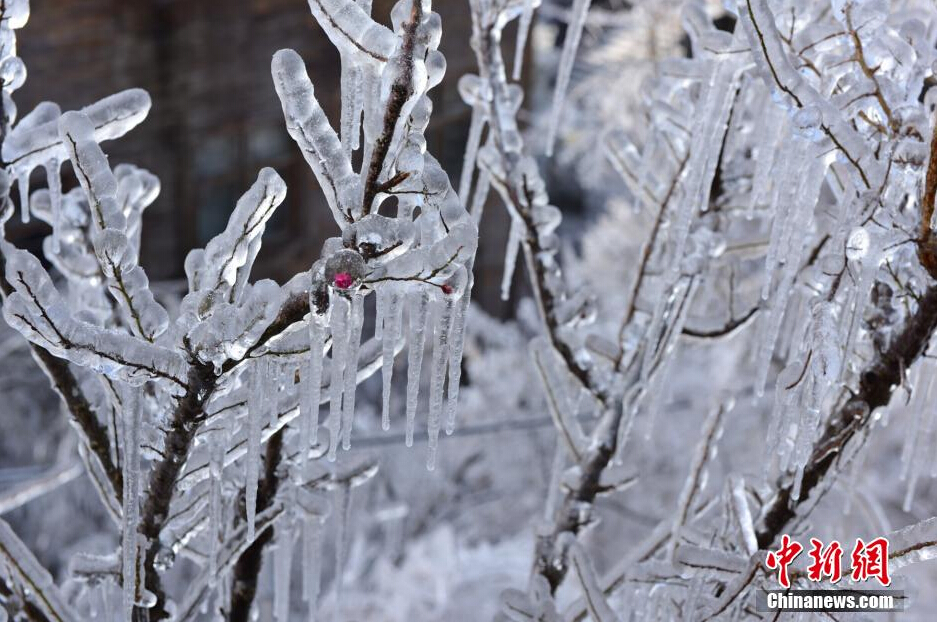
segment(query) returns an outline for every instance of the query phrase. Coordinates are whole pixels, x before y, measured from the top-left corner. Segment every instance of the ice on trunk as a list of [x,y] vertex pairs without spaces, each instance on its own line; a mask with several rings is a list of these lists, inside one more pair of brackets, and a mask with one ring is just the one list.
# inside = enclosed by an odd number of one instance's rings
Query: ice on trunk
[[247,425],[248,430],[247,439],[247,450],[245,468],[245,498],[247,518],[247,538],[252,541],[255,536],[258,486],[261,464],[261,433],[269,402],[267,375],[268,368],[266,357],[261,357],[254,360],[249,367],[249,383]]
[[294,535],[291,519],[288,518],[280,522],[276,530],[276,543],[274,553],[274,618],[276,622],[290,622],[290,595],[293,545]]
[[139,562],[139,488],[141,425],[142,416],[139,389],[128,387],[122,393],[123,452],[122,461],[124,490],[122,491],[123,499],[123,508],[121,532],[122,570],[122,609],[125,619],[129,620],[138,599],[138,594],[142,587],[137,585]]

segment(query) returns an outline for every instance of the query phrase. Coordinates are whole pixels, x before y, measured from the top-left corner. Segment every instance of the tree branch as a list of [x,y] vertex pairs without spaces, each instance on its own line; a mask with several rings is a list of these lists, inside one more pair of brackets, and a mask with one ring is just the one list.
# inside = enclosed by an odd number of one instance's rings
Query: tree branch
[[134,608],[134,622],[143,622],[166,619],[168,615],[165,595],[155,562],[161,548],[159,534],[167,519],[175,485],[187,457],[202,414],[216,387],[218,379],[211,366],[200,362],[192,356],[187,382],[187,390],[178,403],[169,424],[164,443],[164,457],[156,463],[150,474],[139,529],[146,539],[146,548],[144,561],[146,589],[156,595],[156,604],[152,609]]
[[876,408],[884,407],[889,403],[894,389],[902,384],[902,370],[907,369],[924,353],[928,342],[937,325],[937,285],[931,284],[922,296],[916,312],[911,316],[886,350],[862,371],[858,391],[843,404],[828,422],[805,467],[798,501],[791,503],[792,484],[782,485],[762,514],[757,534],[758,548],[764,549],[770,546],[796,516],[797,510],[830,472],[836,473],[834,467],[848,442],[866,429]]
[[383,122],[382,132],[375,143],[366,178],[362,207],[362,215],[368,215],[371,211],[373,202],[377,194],[397,177],[382,183],[378,181],[381,174],[404,106],[413,94],[412,78],[413,74],[413,55],[417,28],[422,18],[422,7],[421,0],[413,0],[409,22],[405,25],[399,61],[402,65],[401,70],[391,87]]
[[937,194],[937,120],[935,120],[931,138],[930,153],[924,183],[921,207],[920,236],[918,242],[918,254],[920,261],[932,278],[937,279],[937,236],[935,236],[931,226],[935,205],[935,194]]
[[[115,499],[120,503],[123,489],[123,479],[121,470],[112,459],[110,440],[106,426],[100,423],[91,404],[82,391],[78,380],[72,372],[67,361],[58,358],[37,344],[29,342],[35,361],[51,380],[53,387],[65,405],[75,425],[83,432],[88,448],[97,459],[108,479]],[[13,290],[5,277],[5,256],[0,252],[0,293],[4,303]]]
[[[258,577],[262,566],[264,547],[274,539],[274,528],[272,525],[257,536],[254,541],[239,558],[232,571],[229,622],[247,622],[250,618],[250,612],[256,593]],[[268,508],[274,499],[280,483],[277,471],[281,460],[283,441],[283,428],[270,438],[267,445],[264,461],[265,466],[264,475],[258,487],[257,508],[258,513]]]

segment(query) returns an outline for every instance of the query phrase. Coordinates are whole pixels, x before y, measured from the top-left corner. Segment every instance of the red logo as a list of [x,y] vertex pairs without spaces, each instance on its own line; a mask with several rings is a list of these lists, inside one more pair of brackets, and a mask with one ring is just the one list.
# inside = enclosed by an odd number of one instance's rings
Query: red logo
[[882,586],[888,586],[891,582],[887,569],[888,557],[888,542],[886,538],[880,537],[867,543],[863,542],[861,538],[857,538],[856,543],[851,555],[852,567],[851,577],[854,581],[867,580],[873,577],[877,579]]
[[841,561],[843,553],[843,549],[838,541],[834,540],[825,548],[820,540],[811,537],[811,548],[807,555],[813,560],[807,571],[808,579],[815,582],[821,582],[826,575],[832,583],[838,582],[842,577]]
[[[888,542],[886,538],[880,537],[867,543],[858,537],[851,554],[851,569],[850,578],[854,581],[866,581],[873,578],[877,579],[882,586],[888,586],[891,582],[888,572]],[[843,548],[836,539],[826,546],[818,538],[811,538],[808,554],[811,562],[807,569],[807,580],[814,582],[820,582],[826,579],[833,583],[839,582],[843,576],[842,567]],[[768,569],[777,571],[779,585],[785,588],[791,588],[789,567],[805,548],[785,534],[781,538],[780,547],[775,551],[769,551],[766,558],[766,565]]]
[[790,588],[790,583],[788,567],[801,552],[803,548],[799,543],[790,540],[789,535],[785,534],[782,537],[780,549],[776,552],[769,552],[767,556],[766,564],[769,569],[777,569],[778,573],[778,580],[781,586],[786,588]]

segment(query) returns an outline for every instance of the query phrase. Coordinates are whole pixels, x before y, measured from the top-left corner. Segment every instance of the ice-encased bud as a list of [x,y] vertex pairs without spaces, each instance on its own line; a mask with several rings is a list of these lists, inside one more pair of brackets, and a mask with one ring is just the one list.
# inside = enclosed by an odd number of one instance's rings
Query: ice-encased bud
[[25,26],[30,16],[29,0],[6,0],[3,9],[3,17],[10,29],[19,29]]
[[327,259],[325,267],[325,279],[330,285],[343,290],[349,289],[358,284],[368,271],[365,262],[359,253],[350,249],[342,249]]
[[809,138],[813,137],[819,128],[823,120],[821,111],[819,107],[814,105],[810,105],[800,109],[793,115],[792,120],[793,125],[799,133]]
[[25,81],[26,77],[26,66],[19,57],[13,56],[5,58],[0,65],[0,81],[2,81],[3,88],[8,91],[13,91],[19,89]]
[[461,298],[468,283],[468,276],[465,267],[459,266],[456,270],[440,287],[440,291],[447,297],[455,299]]
[[458,90],[463,101],[469,106],[473,106],[477,103],[485,101],[489,98],[486,85],[477,75],[471,74],[466,74],[458,79]]
[[349,227],[346,231],[346,235],[353,239],[362,255],[368,259],[383,262],[402,254],[411,248],[414,244],[416,231],[412,221],[402,220],[372,213],[364,217]]
[[868,231],[863,227],[856,227],[850,233],[847,241],[845,250],[846,256],[850,261],[856,261],[860,260],[866,256],[869,250],[870,244],[870,237]]

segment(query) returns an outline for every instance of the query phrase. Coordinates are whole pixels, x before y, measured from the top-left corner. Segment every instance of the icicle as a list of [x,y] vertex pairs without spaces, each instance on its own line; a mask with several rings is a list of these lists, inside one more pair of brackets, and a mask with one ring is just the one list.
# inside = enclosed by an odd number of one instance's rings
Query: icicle
[[418,400],[428,312],[429,297],[425,289],[421,288],[411,293],[409,302],[410,328],[408,343],[408,372],[406,414],[406,447],[412,446],[416,411]]
[[553,459],[549,476],[550,476],[547,497],[544,507],[544,513],[543,517],[545,521],[549,521],[554,515],[557,502],[557,498],[561,490],[561,486],[562,476],[566,469],[568,451],[566,445],[558,433],[556,437]]
[[470,210],[471,216],[476,226],[479,224],[484,210],[484,206],[487,199],[490,188],[490,173],[486,170],[481,170],[479,174],[477,183]]
[[210,513],[208,529],[208,535],[210,547],[209,556],[209,585],[214,586],[217,579],[218,571],[217,559],[219,546],[223,533],[222,483],[224,460],[228,442],[227,430],[222,428],[211,435],[210,460]]
[[846,490],[846,499],[843,508],[843,514],[847,516],[851,514],[853,501],[861,495],[859,488],[859,481],[862,473],[862,469],[868,452],[860,449],[856,451],[851,463],[850,463],[845,486]]
[[101,617],[100,618],[101,622],[110,622],[112,618],[110,602],[108,596],[108,592],[111,586],[111,580],[105,580],[100,583],[98,591],[97,592],[99,596]]
[[[461,378],[461,366],[464,349],[466,322],[466,317],[470,303],[472,282],[471,277],[464,294],[455,307],[450,338],[450,348],[447,407],[446,426],[445,431],[448,436],[454,432],[455,425],[456,409],[458,401]],[[467,270],[471,275],[471,266],[467,266]]]
[[[858,278],[855,284],[853,305],[849,314],[849,322],[842,352],[842,360],[846,362],[852,351],[871,293],[875,278],[880,268],[881,254],[877,240],[871,239],[866,228],[858,227],[850,233],[846,246],[846,256],[848,261],[857,266]],[[848,366],[842,365],[840,378],[842,380]]]
[[331,363],[330,399],[330,413],[328,422],[330,435],[330,444],[327,458],[332,462],[336,459],[340,436],[342,421],[342,395],[344,387],[344,374],[347,356],[349,334],[350,304],[343,296],[332,293],[331,298],[331,309],[332,354]]
[[667,550],[668,559],[673,560],[683,527],[691,513],[691,508],[693,500],[702,489],[705,481],[704,474],[707,463],[714,453],[716,443],[721,435],[721,424],[724,413],[732,406],[721,405],[711,410],[701,430],[701,436],[694,453],[687,478],[680,495],[677,510],[674,515],[671,534]]
[[47,181],[49,193],[52,224],[52,251],[57,254],[60,250],[61,210],[62,195],[60,169],[61,164],[57,159],[53,159],[46,163]]
[[390,404],[395,348],[399,337],[401,325],[401,315],[400,294],[396,291],[391,291],[388,296],[384,318],[385,322],[382,345],[382,429],[388,430],[390,426]]
[[745,493],[745,483],[743,478],[733,474],[729,479],[732,497],[731,496],[735,516],[738,522],[740,535],[748,555],[753,555],[757,552],[758,548],[757,538],[754,529],[752,516]]
[[762,300],[767,301],[772,290],[772,284],[774,273],[782,253],[787,248],[782,244],[791,226],[795,207],[793,202],[798,176],[803,173],[804,149],[797,149],[800,141],[791,140],[782,147],[783,151],[782,160],[790,160],[774,174],[776,175],[769,212],[773,215],[769,243],[765,259],[765,277],[761,294]]
[[264,412],[266,399],[265,390],[265,377],[264,370],[266,358],[260,357],[253,361],[249,371],[248,414],[248,435],[245,482],[245,493],[247,528],[247,540],[252,541],[255,536],[255,524],[257,501],[257,492],[260,469],[261,431],[263,423],[262,419]]
[[[647,392],[649,396],[648,413],[645,437],[650,438],[658,414],[664,401],[669,394],[669,376],[673,358],[670,354],[676,345],[685,323],[699,282],[697,278],[687,278],[677,284],[671,297],[672,317],[667,318],[669,324],[665,326],[661,343],[655,348],[648,348],[642,364],[642,376],[650,383]],[[656,334],[656,330],[647,334]],[[661,315],[661,322],[666,321]]]
[[516,266],[516,261],[520,248],[521,240],[525,231],[525,226],[518,218],[512,218],[506,250],[504,265],[504,269],[501,286],[501,299],[505,301],[509,300],[512,281]]
[[17,177],[18,188],[21,207],[21,217],[23,223],[28,223],[30,220],[29,195],[29,171],[21,172]]
[[[769,193],[778,190],[778,184],[773,178],[776,172],[774,165],[778,155],[783,156],[784,148],[792,142],[782,142],[782,138],[789,130],[786,122],[787,116],[784,112],[775,109],[767,96],[764,96],[764,109],[767,115],[765,133],[768,140],[757,143],[754,157],[755,169],[747,215],[747,219],[751,220],[755,214],[756,206],[766,200]],[[778,144],[784,145],[780,148],[776,148]]]
[[[795,290],[794,284],[805,247],[803,235],[794,235],[795,229],[808,226],[826,170],[824,166],[815,165],[808,167],[802,167],[795,172],[801,179],[799,189],[792,199],[796,210],[786,220],[779,240],[777,257],[784,257],[784,262],[780,266],[780,272],[776,283],[770,274],[776,267],[769,266],[766,281],[773,283],[770,288],[772,294],[770,304],[761,326],[759,339],[760,345],[756,354],[756,395],[763,396],[779,332],[792,294]],[[815,152],[811,149],[801,154],[801,158],[806,162],[812,162],[810,155]]]
[[274,359],[270,357],[264,357],[266,369],[264,374],[271,386],[269,392],[269,398],[265,405],[267,412],[270,428],[276,428],[279,418],[279,411],[278,407],[279,399],[279,393],[283,384],[284,366]]
[[902,507],[905,512],[910,511],[918,478],[922,467],[922,458],[931,458],[925,444],[929,435],[933,417],[932,397],[937,371],[930,361],[925,359],[918,366],[914,375],[912,396],[905,410],[911,416],[911,422],[907,427],[904,442],[900,456],[900,479],[908,483]]
[[141,410],[138,389],[127,387],[123,394],[124,409],[123,418],[123,477],[122,554],[123,611],[125,620],[130,620],[134,606],[137,602],[137,593],[139,542],[138,534],[139,512],[139,486]]
[[459,186],[459,197],[464,205],[468,205],[471,184],[476,164],[481,136],[485,123],[485,114],[483,105],[478,101],[473,105],[469,131],[466,144]]
[[350,514],[351,486],[350,482],[344,482],[338,489],[339,498],[338,505],[336,539],[336,551],[335,600],[337,609],[341,607],[345,561],[347,544],[347,533]]
[[516,38],[516,46],[512,74],[512,81],[519,81],[521,76],[525,49],[531,25],[533,20],[534,8],[535,0],[524,0],[523,11],[520,18]]
[[386,310],[389,294],[386,289],[379,289],[376,291],[375,314],[375,319],[374,338],[378,340],[383,340],[383,336],[385,320]]
[[574,576],[578,579],[584,594],[590,616],[595,622],[620,622],[620,619],[607,602],[604,591],[600,585],[594,568],[583,547],[566,532],[571,541],[569,549],[571,566]]
[[300,457],[300,473],[305,475],[309,449],[318,442],[319,413],[321,398],[321,387],[323,364],[323,357],[326,335],[326,328],[314,311],[315,307],[311,305],[312,310],[309,321],[309,329],[310,347],[306,365],[302,372],[302,383],[301,390],[303,398],[301,402],[300,435],[301,452]]
[[434,343],[431,372],[429,411],[427,428],[428,434],[428,447],[427,470],[433,470],[435,465],[441,414],[443,403],[443,392],[447,366],[449,358],[449,334],[452,323],[454,302],[448,297],[439,303],[437,320],[434,333]]
[[[696,118],[701,120],[693,129],[688,161],[685,168],[687,173],[680,191],[683,207],[677,210],[669,235],[669,242],[672,247],[667,280],[671,282],[680,277],[684,254],[692,223],[698,211],[708,209],[713,178],[717,167],[719,150],[734,102],[742,67],[737,59],[727,56],[716,61],[708,81],[705,81],[695,113]],[[740,38],[741,32],[738,28],[735,38]],[[652,317],[651,326],[656,322]]]
[[346,156],[350,156],[351,152],[356,149],[360,132],[361,69],[357,65],[343,58],[341,62],[341,76],[340,80],[341,102],[341,143]]
[[[821,417],[819,409],[812,406],[802,408],[800,421],[797,427],[797,432],[792,459],[792,465],[795,469],[795,473],[790,496],[793,502],[799,501],[804,470],[808,462],[815,438],[816,438]],[[816,381],[811,378],[811,383]]]
[[281,522],[276,529],[277,539],[276,548],[274,552],[274,619],[278,622],[290,622],[290,585],[292,562],[293,540],[293,531],[291,523],[288,519]]
[[354,425],[354,415],[359,353],[364,313],[363,307],[364,295],[355,294],[352,300],[350,318],[349,336],[344,376],[343,409],[342,420],[342,441],[343,449],[348,450],[350,446],[352,430]]
[[564,44],[557,76],[548,131],[546,155],[552,156],[558,127],[578,48],[591,0],[574,0],[571,12],[572,17],[567,26]]
[[[799,401],[802,388],[800,381],[802,375],[805,371],[805,362],[798,359],[786,366],[778,375],[776,383],[774,407],[767,435],[765,448],[769,456],[777,455],[779,467],[782,471],[786,469],[787,462],[792,448],[788,440],[789,432],[793,424],[791,417],[796,411],[796,406]],[[767,481],[772,462],[769,458],[764,464],[764,475]]]
[[315,622],[317,612],[321,577],[321,524],[319,516],[306,516],[303,525],[303,589],[302,596],[308,607],[307,621]]

